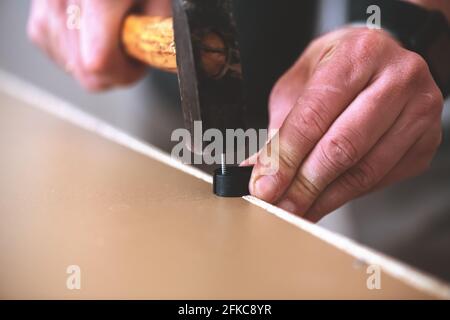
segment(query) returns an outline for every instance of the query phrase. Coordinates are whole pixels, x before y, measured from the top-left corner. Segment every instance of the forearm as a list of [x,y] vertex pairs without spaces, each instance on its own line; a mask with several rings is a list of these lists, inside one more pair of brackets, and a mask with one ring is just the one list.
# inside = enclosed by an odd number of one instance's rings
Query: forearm
[[450,23],[450,1],[446,0],[402,0],[404,1],[416,4],[432,10],[438,10],[442,12],[447,18]]

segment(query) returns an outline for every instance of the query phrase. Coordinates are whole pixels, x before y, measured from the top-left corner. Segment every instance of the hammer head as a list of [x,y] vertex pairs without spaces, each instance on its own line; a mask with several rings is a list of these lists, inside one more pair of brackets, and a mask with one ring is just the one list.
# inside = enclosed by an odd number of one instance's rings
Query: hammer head
[[[225,141],[225,129],[246,129],[245,119],[246,105],[244,99],[240,52],[237,37],[236,27],[232,12],[232,0],[173,0],[173,19],[179,81],[185,125],[194,137],[194,121],[201,121],[203,131],[212,128],[219,129],[222,133]],[[193,145],[191,142],[191,150],[200,155],[202,150],[193,149]]]

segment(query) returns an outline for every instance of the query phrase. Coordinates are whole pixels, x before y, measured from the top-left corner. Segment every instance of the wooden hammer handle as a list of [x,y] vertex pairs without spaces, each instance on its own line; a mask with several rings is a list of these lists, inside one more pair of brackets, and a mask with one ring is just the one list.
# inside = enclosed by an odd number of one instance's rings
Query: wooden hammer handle
[[174,42],[173,19],[168,18],[132,15],[125,19],[122,35],[122,41],[126,52],[131,56],[155,68],[166,71],[176,73],[177,71],[175,46]]
[[[174,39],[173,22],[172,18],[131,15],[125,19],[122,35],[122,41],[126,52],[131,56],[155,68],[165,71],[176,73],[177,71],[176,55]],[[195,35],[201,41],[197,43],[199,50],[198,59],[199,57],[198,65],[202,70],[206,76],[217,79],[222,77],[225,73],[230,72],[240,77],[241,73],[240,64],[234,64],[229,61],[229,53],[224,40],[220,35],[211,31],[201,33]]]

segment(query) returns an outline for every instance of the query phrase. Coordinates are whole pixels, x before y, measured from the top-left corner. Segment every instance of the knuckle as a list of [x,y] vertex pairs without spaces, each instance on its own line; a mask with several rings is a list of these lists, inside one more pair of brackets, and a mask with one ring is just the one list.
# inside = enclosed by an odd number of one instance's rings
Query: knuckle
[[321,49],[320,54],[319,62],[319,66],[324,65],[325,62],[329,61],[335,56],[338,51],[339,50],[337,50],[339,46],[337,42],[330,42],[332,43],[327,43],[325,47]]
[[442,92],[433,81],[433,87],[430,94],[429,93],[430,101],[430,106],[431,110],[436,116],[440,116],[443,110],[444,104],[444,98]]
[[308,105],[304,108],[300,114],[303,124],[312,127],[313,131],[314,132],[319,135],[323,134],[325,132],[327,125],[324,119],[324,115],[326,108],[326,106],[322,99],[318,97],[312,99]]
[[290,187],[290,193],[294,195],[294,197],[296,196],[301,197],[305,199],[314,199],[318,197],[320,193],[320,189],[316,186],[310,181],[302,174],[299,172],[292,183]]
[[410,51],[403,60],[405,65],[405,69],[404,72],[407,77],[411,80],[417,83],[417,79],[421,79],[424,78],[428,73],[429,75],[429,70],[427,62],[418,54]]
[[313,98],[309,98],[307,103],[300,107],[294,122],[298,133],[302,135],[302,137],[312,143],[319,137],[324,134],[328,126],[326,120],[327,107],[323,99],[319,95],[315,95]]
[[281,143],[280,146],[281,149],[279,155],[279,166],[281,170],[278,170],[279,173],[287,171],[292,171],[296,169],[298,165],[298,161],[297,161],[294,153],[290,147],[283,147]]
[[375,169],[366,161],[361,161],[361,163],[357,166],[349,171],[344,177],[344,184],[352,190],[359,190],[364,191],[369,189],[376,184],[377,180]]
[[366,61],[377,55],[384,47],[386,43],[386,37],[378,30],[363,29],[358,32],[355,40],[352,45],[353,45],[352,51],[355,58],[359,61]]
[[335,170],[341,171],[343,169],[350,167],[356,163],[359,159],[359,153],[357,148],[354,143],[356,134],[350,134],[345,132],[341,132],[341,133],[334,135],[327,139],[324,144],[321,145],[321,152],[323,160],[325,166]]

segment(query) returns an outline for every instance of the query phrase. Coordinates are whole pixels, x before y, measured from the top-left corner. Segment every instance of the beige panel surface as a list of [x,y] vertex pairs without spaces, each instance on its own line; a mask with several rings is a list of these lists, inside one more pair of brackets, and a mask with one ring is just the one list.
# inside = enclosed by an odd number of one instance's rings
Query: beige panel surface
[[[212,195],[210,185],[198,179],[59,119],[0,92],[0,298],[434,298],[384,273],[382,273],[382,290],[367,290],[366,266],[357,263],[353,257],[242,199],[221,199]],[[78,264],[81,268],[81,290],[67,290],[66,285],[66,267]]]

